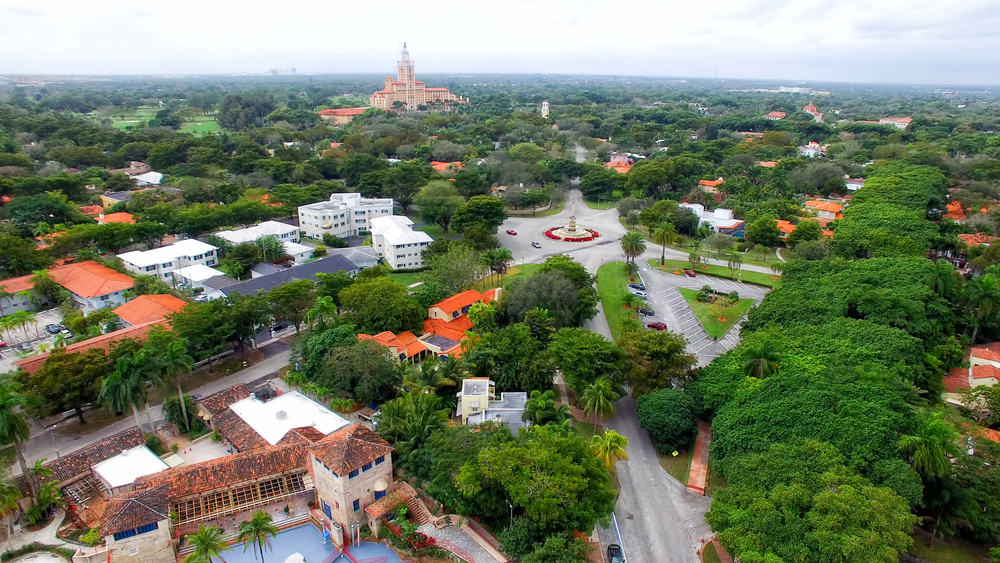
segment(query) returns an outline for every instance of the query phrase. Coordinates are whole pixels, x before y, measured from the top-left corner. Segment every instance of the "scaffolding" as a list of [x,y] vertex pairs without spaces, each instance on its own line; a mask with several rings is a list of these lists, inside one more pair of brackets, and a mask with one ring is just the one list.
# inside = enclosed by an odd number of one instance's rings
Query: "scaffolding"
[[260,480],[220,490],[214,490],[205,494],[171,503],[171,512],[177,515],[177,524],[182,525],[212,519],[258,508],[276,501],[293,497],[314,489],[313,480],[306,470],[291,474],[264,478]]

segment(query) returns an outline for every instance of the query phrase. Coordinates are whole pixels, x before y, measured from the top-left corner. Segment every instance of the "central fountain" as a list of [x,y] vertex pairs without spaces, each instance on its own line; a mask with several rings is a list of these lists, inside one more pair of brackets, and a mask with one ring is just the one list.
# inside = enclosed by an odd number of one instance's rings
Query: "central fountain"
[[556,240],[561,240],[569,242],[578,242],[589,241],[599,237],[599,235],[596,230],[579,227],[576,223],[575,210],[575,203],[572,203],[570,213],[569,221],[567,225],[550,229],[545,231],[546,237]]

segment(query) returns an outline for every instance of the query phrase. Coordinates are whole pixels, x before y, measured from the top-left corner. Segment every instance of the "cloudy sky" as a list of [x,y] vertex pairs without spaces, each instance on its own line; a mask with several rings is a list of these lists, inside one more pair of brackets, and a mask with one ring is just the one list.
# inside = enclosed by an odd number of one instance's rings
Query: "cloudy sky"
[[0,0],[0,74],[108,74],[259,73],[275,67],[295,67],[301,73],[391,73],[403,41],[407,42],[419,73],[554,73],[749,78],[785,80],[888,82],[939,84],[1000,84],[1000,10],[995,0],[838,0],[822,2],[783,0],[634,0],[622,3],[584,0],[467,0],[463,2],[341,1],[175,0],[160,2],[33,0]]

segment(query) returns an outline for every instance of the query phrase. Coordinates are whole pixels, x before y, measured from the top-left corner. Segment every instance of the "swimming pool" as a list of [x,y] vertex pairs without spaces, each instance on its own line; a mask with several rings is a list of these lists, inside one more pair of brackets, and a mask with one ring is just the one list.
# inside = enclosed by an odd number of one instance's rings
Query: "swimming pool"
[[[278,532],[276,537],[270,538],[271,550],[265,551],[265,562],[270,563],[283,563],[287,558],[295,553],[300,553],[305,559],[306,563],[347,563],[351,560],[344,555],[337,556],[337,551],[331,541],[324,544],[322,531],[312,524],[306,524]],[[384,544],[378,543],[363,542],[349,548],[355,560],[362,561],[370,559],[387,563],[397,563],[401,561],[397,554]],[[221,553],[228,563],[260,563],[260,554],[255,555],[253,546],[248,546],[245,552],[242,544],[234,544],[231,551]]]

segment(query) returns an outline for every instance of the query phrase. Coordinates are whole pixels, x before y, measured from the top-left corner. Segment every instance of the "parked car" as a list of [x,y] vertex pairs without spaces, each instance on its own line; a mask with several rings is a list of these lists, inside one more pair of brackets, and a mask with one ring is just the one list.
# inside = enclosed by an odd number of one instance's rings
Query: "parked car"
[[291,328],[293,328],[293,325],[287,324],[280,323],[273,325],[269,330],[273,333],[277,333],[282,332]]
[[638,291],[633,291],[632,294],[642,299],[647,300],[648,300],[649,297],[647,293]]
[[532,242],[531,245],[533,248],[540,249],[541,247],[541,245],[537,242]]
[[63,329],[62,331],[61,329],[61,334],[63,335],[64,339],[71,339],[75,337],[75,334],[71,331],[67,329]]
[[686,269],[685,268],[684,273],[690,277],[696,277],[697,274],[696,273],[694,270]]
[[7,343],[3,341],[0,341],[0,348],[2,348],[7,347]]
[[44,327],[45,331],[53,335],[60,333],[63,329],[57,324],[49,324]]
[[661,331],[666,329],[666,327],[665,323],[656,321],[658,322],[653,322],[646,324],[649,329],[657,330]]
[[505,232],[509,235],[516,236],[517,234],[517,232],[511,229],[509,229]]
[[24,343],[18,344],[15,348],[17,351],[22,352],[29,352],[33,351],[33,346],[29,343]]
[[646,289],[645,285],[641,283],[631,283],[627,285],[629,288],[641,291],[645,291]]
[[645,293],[645,290],[643,289],[634,288],[628,285],[627,290],[632,294],[636,295],[640,293]]
[[616,544],[612,544],[608,546],[607,551],[608,559],[609,563],[625,563],[624,555],[620,546]]
[[655,310],[645,304],[641,304],[637,306],[637,312],[642,315],[651,316],[655,314]]

